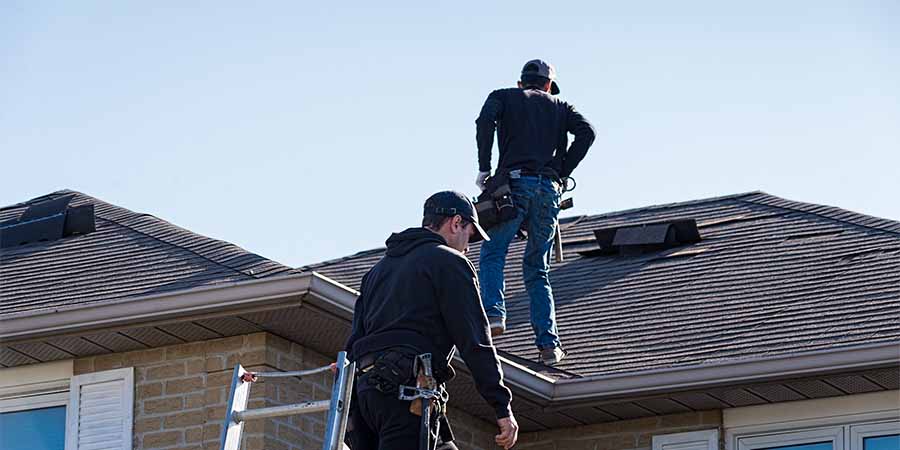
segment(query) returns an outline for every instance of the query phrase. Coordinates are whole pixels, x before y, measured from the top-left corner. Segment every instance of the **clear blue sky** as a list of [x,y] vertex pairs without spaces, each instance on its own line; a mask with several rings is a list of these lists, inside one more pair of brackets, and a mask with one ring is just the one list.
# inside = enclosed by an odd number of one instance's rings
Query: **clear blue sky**
[[588,214],[758,190],[796,200],[833,205],[881,217],[900,219],[900,4],[894,1],[614,2],[357,2],[53,2],[13,0],[0,3],[0,205],[11,204],[67,187],[137,211],[147,212],[194,231],[231,242],[282,263],[297,266],[380,246],[389,233],[418,223],[423,199],[436,190],[451,188],[475,195],[476,158],[473,120],[490,90],[513,85],[525,60],[540,57],[557,65],[562,95],[596,124],[598,140],[574,175],[579,183],[572,214]]

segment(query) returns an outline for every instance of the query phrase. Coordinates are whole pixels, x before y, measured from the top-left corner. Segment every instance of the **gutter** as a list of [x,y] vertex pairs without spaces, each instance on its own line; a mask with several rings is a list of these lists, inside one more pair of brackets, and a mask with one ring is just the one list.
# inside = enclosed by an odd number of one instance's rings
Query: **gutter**
[[[309,305],[346,320],[352,320],[354,303],[360,293],[316,272],[303,273],[241,282],[225,283],[188,290],[135,297],[126,300],[30,313],[13,314],[0,318],[0,343],[28,340],[148,323],[222,316],[240,312],[257,311]],[[723,386],[764,382],[795,377],[896,366],[900,363],[900,341],[793,354],[702,365],[568,379],[554,379],[501,356],[499,358],[507,384],[517,392],[544,406],[547,411],[563,409],[589,404],[597,404],[622,399]],[[457,354],[454,366],[465,372],[469,370]]]
[[195,318],[200,315],[221,316],[240,311],[272,309],[300,305],[311,287],[314,274],[299,274],[239,282],[231,282],[179,291],[162,293],[91,305],[62,308],[46,311],[12,314],[0,318],[0,343],[89,331],[136,324],[190,317]]
[[578,404],[586,401],[650,395],[741,384],[765,382],[814,375],[897,366],[900,362],[900,342],[883,343],[790,354],[773,357],[751,359],[685,367],[658,369],[632,373],[593,376],[584,378],[556,380],[553,387],[552,400],[556,403]]

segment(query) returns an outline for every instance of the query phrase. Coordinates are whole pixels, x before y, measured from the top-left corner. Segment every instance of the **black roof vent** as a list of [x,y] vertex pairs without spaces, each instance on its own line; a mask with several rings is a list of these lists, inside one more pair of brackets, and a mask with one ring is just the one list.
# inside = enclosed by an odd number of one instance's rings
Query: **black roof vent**
[[0,223],[0,248],[7,248],[42,241],[51,241],[77,234],[84,234],[95,231],[95,219],[93,203],[70,208],[68,205],[75,196],[72,194],[29,206],[18,219]]
[[622,226],[595,230],[594,232],[599,248],[586,251],[580,253],[586,256],[597,255],[612,255],[616,254],[629,255],[634,255],[671,248],[686,244],[698,242],[701,240],[695,219],[681,219],[668,221]]

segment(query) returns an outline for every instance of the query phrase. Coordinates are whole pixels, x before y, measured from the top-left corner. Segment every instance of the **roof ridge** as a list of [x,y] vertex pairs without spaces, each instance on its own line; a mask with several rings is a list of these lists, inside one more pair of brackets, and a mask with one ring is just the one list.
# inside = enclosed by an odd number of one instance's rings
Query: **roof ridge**
[[[62,189],[21,203],[17,206],[28,205],[55,196],[75,194],[76,200],[85,199],[128,215],[135,218],[147,217],[173,228],[177,231],[200,237],[208,241],[222,243],[236,248],[248,255],[253,255],[282,267],[286,270],[293,271],[294,269],[245,249],[231,242],[213,238],[187,229],[149,213],[137,212],[121,206],[107,202],[87,194],[67,189]],[[151,233],[140,230],[111,218],[101,216],[99,212],[94,217],[108,222],[148,237],[159,242],[178,248],[197,256],[211,263],[246,276],[256,279],[256,274],[252,274],[207,256],[188,247],[176,244]]]
[[305,265],[295,269],[302,272],[310,270],[314,270],[317,268],[346,261],[356,257],[367,256],[383,252],[387,247],[380,247],[359,251],[353,254],[318,262]]
[[[694,205],[725,200],[733,200],[742,197],[761,194],[766,195],[771,195],[759,190],[747,192],[707,198],[678,202],[667,203],[626,209],[598,214],[588,214],[580,216],[583,218],[607,218],[637,212],[643,212],[661,209],[668,209]],[[566,219],[579,216],[568,216],[560,219]]]
[[755,193],[748,199],[735,199],[743,202],[813,215],[827,219],[859,227],[883,232],[900,236],[900,222],[875,216],[864,214],[833,206],[792,200],[759,191]]
[[63,189],[46,194],[21,202],[13,204],[0,207],[0,211],[8,210],[25,206],[29,206],[34,204],[39,203],[51,197],[70,194],[83,195],[90,197],[86,195],[79,192],[66,189]]

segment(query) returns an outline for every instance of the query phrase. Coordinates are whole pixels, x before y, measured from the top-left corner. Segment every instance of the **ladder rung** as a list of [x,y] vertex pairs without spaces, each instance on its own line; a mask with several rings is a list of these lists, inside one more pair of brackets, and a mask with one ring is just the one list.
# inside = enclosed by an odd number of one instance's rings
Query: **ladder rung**
[[330,400],[317,401],[263,408],[245,410],[234,412],[232,416],[234,421],[238,423],[242,421],[264,418],[285,416],[286,415],[312,413],[328,411],[330,407]]
[[301,377],[329,371],[333,369],[330,365],[328,366],[320,367],[318,368],[300,371],[276,372],[253,372],[254,375],[260,378],[287,377]]

